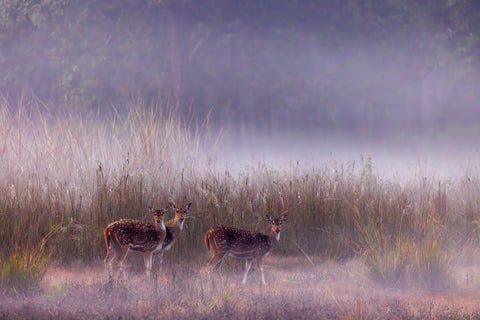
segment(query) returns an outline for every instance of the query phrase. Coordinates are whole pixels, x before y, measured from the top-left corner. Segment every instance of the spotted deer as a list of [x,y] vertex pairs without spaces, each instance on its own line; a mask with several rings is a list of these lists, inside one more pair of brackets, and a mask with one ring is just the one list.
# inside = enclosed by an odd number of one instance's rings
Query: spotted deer
[[149,223],[141,221],[128,219],[122,219],[109,224],[104,231],[104,238],[107,249],[107,254],[104,261],[108,274],[109,279],[112,280],[112,271],[114,263],[120,266],[120,270],[123,276],[126,277],[123,267],[123,262],[127,254],[130,250],[143,252],[144,256],[144,260],[147,277],[151,278],[152,258],[154,253],[162,249],[167,233],[164,221],[164,214],[168,211],[169,206],[162,210],[156,210],[152,207],[148,207],[154,218],[154,223]]
[[286,214],[279,218],[273,218],[267,215],[265,219],[271,223],[271,231],[269,235],[228,227],[217,227],[206,232],[205,237],[205,243],[207,250],[212,250],[213,255],[207,266],[207,271],[209,275],[213,268],[218,271],[225,257],[227,256],[238,259],[246,259],[246,269],[243,277],[242,284],[246,283],[247,277],[253,261],[255,259],[260,269],[262,285],[266,285],[263,269],[263,259],[271,250],[275,240],[279,241],[283,222],[286,221]]
[[173,245],[178,239],[183,228],[185,218],[192,204],[191,202],[186,205],[185,208],[176,208],[175,204],[171,202],[169,204],[170,208],[175,209],[175,216],[172,224],[166,227],[166,236],[162,248],[159,252],[158,257],[160,265],[163,261],[163,256],[164,252],[170,250]]

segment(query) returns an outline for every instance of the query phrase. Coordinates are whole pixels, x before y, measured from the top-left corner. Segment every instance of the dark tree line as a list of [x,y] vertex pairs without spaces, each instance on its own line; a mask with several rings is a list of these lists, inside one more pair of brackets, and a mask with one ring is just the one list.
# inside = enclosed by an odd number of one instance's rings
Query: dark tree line
[[435,126],[441,129],[452,124],[467,125],[478,122],[480,39],[480,3],[472,0],[376,0],[344,1],[318,0],[235,1],[231,0],[7,0],[0,3],[0,90],[5,99],[15,102],[21,95],[31,95],[62,110],[91,111],[114,105],[118,111],[127,109],[139,98],[145,106],[158,102],[165,103],[181,112],[203,117],[211,111],[212,121],[224,124],[236,124],[245,128],[260,127],[268,131],[272,128],[342,130],[346,127],[354,134],[368,134],[389,126],[402,130]]

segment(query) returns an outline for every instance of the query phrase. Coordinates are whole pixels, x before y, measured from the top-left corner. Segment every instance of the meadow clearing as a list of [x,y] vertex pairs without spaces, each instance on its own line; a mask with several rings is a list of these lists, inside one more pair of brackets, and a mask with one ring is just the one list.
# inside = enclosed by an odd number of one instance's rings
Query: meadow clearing
[[[401,288],[382,285],[372,280],[363,262],[357,259],[346,261],[342,263],[297,257],[285,257],[273,255],[266,259],[266,270],[267,286],[261,286],[258,270],[252,271],[246,285],[241,284],[243,264],[235,263],[225,266],[224,281],[217,281],[204,275],[199,268],[206,260],[168,265],[161,273],[156,287],[145,278],[142,265],[129,268],[130,280],[108,285],[101,263],[88,266],[50,267],[39,287],[27,293],[3,294],[0,309],[0,318],[17,319],[31,318],[40,319],[93,319],[162,319],[166,318],[189,319],[333,319],[477,319],[480,315],[479,302],[480,296],[478,292],[480,273],[477,266],[457,267],[451,275],[457,281],[451,289],[431,290],[416,286]],[[132,255],[133,260],[141,260],[139,255]]]
[[[350,162],[303,166],[297,162],[287,167],[256,163],[232,170],[217,166],[212,156],[216,143],[205,132],[207,125],[189,123],[160,108],[104,118],[93,115],[52,114],[37,105],[13,111],[7,105],[0,116],[0,252],[0,318],[201,318],[296,319],[301,318],[376,319],[480,318],[480,256],[479,252],[480,182],[478,171],[474,168],[457,177],[440,178],[416,174],[399,180],[377,176],[371,157],[366,157],[362,163]],[[132,254],[126,260],[130,280],[107,283],[103,265],[106,250],[102,236],[104,228],[111,222],[121,218],[152,220],[145,208],[150,205],[163,208],[170,200],[181,206],[192,201],[192,208],[179,241],[165,255],[156,285],[145,278],[142,255]],[[204,268],[210,256],[203,241],[204,233],[214,225],[227,225],[267,233],[266,213],[276,216],[288,211],[288,218],[279,242],[265,261],[267,286],[260,286],[259,271],[254,267],[245,286],[240,285],[245,263],[227,259],[223,266],[224,281],[205,277]]]

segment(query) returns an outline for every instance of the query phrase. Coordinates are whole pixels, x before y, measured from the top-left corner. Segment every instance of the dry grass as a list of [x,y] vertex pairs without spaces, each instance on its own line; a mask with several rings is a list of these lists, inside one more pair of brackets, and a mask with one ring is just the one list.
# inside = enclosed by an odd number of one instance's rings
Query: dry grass
[[[52,115],[45,106],[29,105],[14,112],[10,106],[4,106],[0,115],[0,228],[1,290],[8,301],[5,293],[13,290],[21,294],[37,289],[50,262],[67,272],[72,265],[84,267],[99,264],[105,254],[102,232],[107,224],[119,218],[151,219],[144,209],[149,205],[164,207],[169,200],[181,205],[193,201],[192,218],[187,220],[179,242],[166,255],[167,271],[159,286],[169,290],[152,293],[137,276],[132,284],[120,284],[108,292],[98,272],[88,273],[92,278],[76,282],[75,277],[84,276],[84,272],[76,272],[63,283],[57,284],[58,293],[48,293],[48,289],[26,296],[27,306],[15,298],[15,308],[1,311],[13,316],[48,306],[52,294],[61,301],[76,306],[71,300],[79,299],[78,309],[64,309],[53,305],[41,315],[63,316],[82,317],[81,309],[85,308],[88,315],[106,318],[125,313],[125,318],[158,315],[162,312],[184,318],[196,313],[207,316],[234,315],[240,318],[284,318],[313,317],[362,318],[362,311],[375,317],[383,312],[397,313],[402,317],[441,314],[427,305],[415,307],[419,300],[388,293],[382,286],[398,289],[419,288],[425,290],[456,293],[462,282],[454,279],[456,265],[480,265],[477,248],[480,238],[480,176],[476,170],[467,171],[463,177],[440,179],[418,175],[398,180],[386,180],[374,174],[372,161],[368,158],[362,163],[331,164],[321,167],[302,167],[297,164],[286,168],[274,167],[262,163],[233,172],[213,165],[201,150],[210,150],[201,130],[194,129],[172,113],[154,107],[150,113],[136,112],[104,118],[96,116]],[[234,281],[212,290],[197,274],[198,266],[207,260],[203,239],[205,231],[216,224],[229,225],[261,232],[267,231],[263,216],[288,211],[289,218],[275,252],[277,257],[287,257],[270,277],[276,285],[259,292],[256,286],[243,288]],[[335,262],[340,281],[324,285],[325,277],[334,277],[328,266],[314,261],[319,258]],[[352,269],[344,261],[355,261],[356,268],[362,270],[360,278],[347,282]],[[441,309],[447,314],[469,314],[464,309]],[[227,262],[225,269],[239,271],[238,264]],[[130,262],[137,270],[142,264],[138,257]],[[373,291],[368,295],[356,290],[356,286]],[[100,295],[102,303],[96,303],[95,295]],[[126,301],[135,301],[132,308]]]
[[198,269],[203,261],[169,265],[160,275],[157,290],[141,273],[131,270],[129,281],[117,282],[110,286],[106,284],[106,277],[101,267],[74,267],[66,268],[52,267],[45,277],[40,289],[20,295],[1,295],[0,317],[12,319],[33,317],[37,319],[64,319],[68,318],[85,319],[107,319],[112,318],[135,319],[155,319],[162,318],[191,319],[340,319],[471,319],[480,317],[480,295],[478,291],[480,283],[476,280],[465,283],[465,272],[475,273],[475,277],[480,277],[480,269],[468,270],[458,267],[458,285],[462,287],[454,290],[430,291],[419,288],[404,290],[382,286],[370,280],[366,269],[362,262],[356,259],[342,263],[314,260],[314,264],[309,265],[305,258],[272,256],[266,259],[267,287],[261,287],[258,269],[254,269],[246,286],[240,285],[242,274],[226,267],[223,280],[208,278]]

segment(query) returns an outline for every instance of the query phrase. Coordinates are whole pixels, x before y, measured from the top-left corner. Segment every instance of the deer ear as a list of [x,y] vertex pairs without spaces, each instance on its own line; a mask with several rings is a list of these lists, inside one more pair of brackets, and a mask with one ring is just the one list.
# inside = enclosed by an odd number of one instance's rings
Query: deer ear
[[187,204],[185,208],[185,212],[187,212],[190,208],[192,204],[191,202]]
[[147,207],[152,214],[153,212],[154,214],[155,210],[153,206],[149,206]]
[[272,217],[270,215],[266,215],[266,219],[267,221],[272,222]]
[[282,221],[286,221],[287,219],[286,220],[287,216],[288,215],[283,215],[281,218]]
[[170,208],[174,209],[177,207],[175,205],[171,200],[168,204]]

